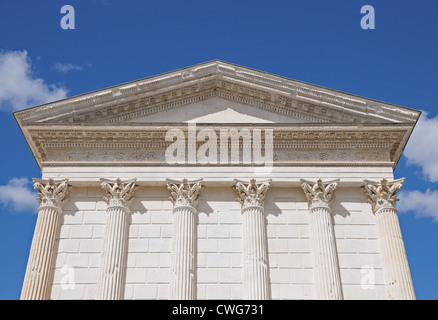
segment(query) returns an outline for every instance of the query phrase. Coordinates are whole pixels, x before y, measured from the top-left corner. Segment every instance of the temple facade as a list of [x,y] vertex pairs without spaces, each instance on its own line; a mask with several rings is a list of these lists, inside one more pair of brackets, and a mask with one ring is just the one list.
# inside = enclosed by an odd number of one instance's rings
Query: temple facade
[[404,182],[403,177],[394,177],[393,172],[420,114],[418,111],[340,92],[220,61],[213,61],[15,112],[14,116],[41,170],[41,176],[34,179],[40,205],[20,299],[171,299],[180,300],[203,299],[416,299],[396,210],[397,194]]

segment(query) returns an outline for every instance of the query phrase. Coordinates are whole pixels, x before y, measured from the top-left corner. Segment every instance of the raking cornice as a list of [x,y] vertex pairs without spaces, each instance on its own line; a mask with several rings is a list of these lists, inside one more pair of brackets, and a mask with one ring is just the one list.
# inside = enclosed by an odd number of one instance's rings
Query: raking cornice
[[187,68],[131,82],[24,110],[15,113],[18,122],[117,122],[135,119],[137,117],[185,105],[215,97],[219,97],[292,117],[301,119],[305,122],[346,123],[415,122],[419,114],[417,111],[332,90],[235,65],[219,61],[211,61]]

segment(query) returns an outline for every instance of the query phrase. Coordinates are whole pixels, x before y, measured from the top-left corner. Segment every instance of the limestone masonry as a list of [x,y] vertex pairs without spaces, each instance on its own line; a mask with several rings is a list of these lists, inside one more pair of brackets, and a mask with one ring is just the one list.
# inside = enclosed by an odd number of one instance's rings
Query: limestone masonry
[[202,64],[15,112],[14,116],[41,170],[41,177],[33,179],[40,205],[20,299],[367,299],[416,299],[396,210],[397,194],[405,180],[392,174],[420,115],[418,111],[312,85],[220,61],[210,61]]

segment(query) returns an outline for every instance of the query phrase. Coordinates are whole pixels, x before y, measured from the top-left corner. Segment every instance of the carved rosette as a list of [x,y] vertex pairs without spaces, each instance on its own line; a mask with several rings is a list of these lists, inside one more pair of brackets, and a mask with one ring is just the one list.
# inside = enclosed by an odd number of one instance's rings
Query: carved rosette
[[167,188],[170,192],[172,196],[168,199],[174,204],[174,208],[181,207],[189,207],[195,209],[197,205],[200,198],[200,193],[203,188],[202,183],[202,179],[193,181],[188,181],[187,179],[183,179],[182,181],[167,179]]
[[400,178],[402,179],[395,180],[391,182],[385,179],[381,180],[381,183],[368,180],[364,180],[364,185],[363,189],[367,197],[368,201],[372,207],[373,213],[377,213],[379,211],[383,209],[392,209],[396,210],[397,192],[402,188],[402,184],[406,178]]
[[266,194],[270,186],[271,180],[256,182],[256,179],[252,179],[248,182],[236,179],[234,181],[235,183],[234,188],[238,194],[238,198],[235,199],[242,205],[242,210],[252,207],[264,207],[264,202]]
[[68,179],[57,181],[51,179],[45,180],[33,178],[34,185],[34,189],[38,190],[38,195],[37,199],[40,204],[40,208],[43,207],[53,207],[59,210],[61,209],[64,199],[67,194],[69,189],[67,183]]
[[119,178],[115,180],[103,179],[102,177],[101,182],[101,186],[106,192],[106,196],[102,199],[111,207],[123,207],[128,208],[129,204],[133,199],[134,191],[136,187],[135,183],[136,179],[134,179],[123,181]]
[[316,183],[302,179],[301,178],[302,188],[307,198],[308,204],[310,209],[321,207],[328,208],[326,209],[330,210],[330,205],[333,199],[333,193],[337,186],[339,179],[326,182],[323,183],[321,179],[318,179]]

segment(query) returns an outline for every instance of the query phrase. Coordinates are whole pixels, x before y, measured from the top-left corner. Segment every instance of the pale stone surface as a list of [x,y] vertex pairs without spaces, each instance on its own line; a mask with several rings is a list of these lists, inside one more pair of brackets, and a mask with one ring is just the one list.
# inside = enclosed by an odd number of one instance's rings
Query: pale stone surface
[[[43,180],[67,181],[71,187],[61,209],[57,197],[45,198],[40,196],[41,204],[23,287],[22,299],[342,299],[415,299],[395,206],[394,169],[421,112],[312,85],[219,61],[213,61],[13,113],[41,170]],[[173,129],[185,138],[176,144],[185,150],[182,163],[171,163],[166,152],[173,142],[165,137]],[[132,184],[125,192],[114,193],[115,180],[101,189],[102,177],[136,182],[135,199],[130,198]],[[214,147],[208,148],[209,162],[200,162],[205,140],[195,141],[189,139],[203,137],[205,133]],[[336,189],[323,189],[318,195],[318,178],[322,184],[336,180]],[[250,181],[269,182],[269,193],[259,185],[251,192]],[[193,181],[202,181],[203,190],[186,188],[197,184]],[[236,201],[235,181],[243,181]],[[303,192],[303,180],[310,186]],[[368,195],[361,192],[365,184]],[[46,182],[40,184],[42,194]]]
[[401,188],[405,178],[392,181],[384,179],[379,182],[365,180],[364,190],[372,207],[373,212],[376,217],[376,223],[378,231],[380,246],[382,249],[384,272],[384,276],[389,299],[404,300],[415,300],[415,295],[402,236],[398,219],[396,206],[397,198],[397,193]]
[[126,268],[126,260],[128,240],[129,222],[129,205],[132,200],[135,187],[135,180],[123,181],[119,179],[115,180],[101,179],[101,186],[106,192],[104,199],[108,206],[107,211],[107,215],[106,226],[103,241],[102,258],[98,288],[98,294],[97,298],[101,300],[119,300],[123,298],[124,294],[124,287]]
[[307,199],[309,208],[309,215],[310,235],[314,262],[316,298],[326,300],[342,300],[343,298],[341,279],[336,246],[332,215],[331,205],[339,180],[323,182],[320,178],[315,183],[306,180],[302,180],[302,187]]
[[235,102],[215,97],[204,101],[181,107],[178,114],[172,111],[164,111],[159,114],[154,114],[147,116],[130,120],[130,122],[163,122],[163,118],[167,122],[187,122],[210,123],[225,123],[236,122],[236,118],[240,123],[275,123],[288,122],[293,123],[302,121],[296,119],[290,118],[285,119],[285,117],[273,112],[268,112],[260,109],[255,111],[254,109],[248,106]]
[[40,300],[49,299],[50,291],[53,275],[52,271],[56,253],[55,248],[56,243],[55,240],[58,235],[60,224],[59,224],[62,213],[62,207],[63,201],[68,191],[67,180],[56,181],[51,179],[47,180],[34,179],[34,187],[38,192],[38,200],[40,204],[38,211],[38,217],[33,238],[21,295],[21,300]]
[[264,206],[266,195],[269,188],[271,180],[259,181],[252,179],[249,181],[236,180],[234,187],[238,194],[237,200],[240,202],[243,217],[244,263],[244,299],[249,300],[265,300],[270,299],[271,295],[269,285],[268,264],[266,228],[265,223]]
[[[243,222],[235,192],[231,188],[211,188],[206,187],[198,204],[198,215],[203,217],[197,226],[197,251],[196,260],[197,272],[196,299],[207,299],[207,284],[209,297],[213,299],[221,297],[243,299]],[[316,299],[317,293],[314,289],[314,274],[307,202],[301,188],[279,188],[273,187],[268,191],[265,201],[265,207],[287,206],[282,197],[287,193],[296,205],[288,209],[265,212],[267,219],[267,245],[271,299]],[[355,299],[358,294],[365,299],[388,299],[383,278],[383,258],[377,243],[378,239],[376,221],[364,194],[359,188],[355,189],[339,187],[336,191],[336,196],[332,204],[337,248],[344,299]],[[125,299],[170,299],[170,289],[158,291],[157,282],[150,276],[157,270],[161,270],[160,285],[170,288],[171,238],[162,236],[161,229],[172,227],[172,219],[150,219],[152,215],[168,215],[172,218],[172,212],[156,209],[156,201],[168,202],[169,192],[164,188],[155,188],[155,198],[150,201],[143,197],[144,212],[131,213],[130,227],[145,228],[143,232],[129,233],[125,290]],[[67,297],[74,299],[96,299],[102,246],[102,235],[90,239],[72,238],[70,233],[65,231],[58,241],[58,249],[51,295],[51,299],[59,299]],[[70,227],[82,228],[86,229],[100,227],[105,224],[106,210],[89,212],[91,214],[103,213],[99,219],[78,223],[74,220],[61,226],[61,230],[66,230]],[[364,275],[360,270],[367,265],[374,267],[375,288],[361,289],[361,282]],[[75,289],[62,289],[62,281],[67,274],[64,266],[70,266],[74,269]],[[235,291],[222,291],[224,285],[229,285],[234,276],[235,282],[231,283]],[[139,202],[138,193],[145,191],[139,188],[131,205]],[[219,222],[220,213],[227,215],[227,222]],[[151,237],[145,233],[149,230],[158,236]],[[285,286],[294,287],[296,291],[287,291]],[[74,201],[70,201],[69,209],[75,207]],[[71,211],[71,215],[81,214],[81,211]],[[283,278],[279,278],[279,274],[288,274]],[[102,194],[93,200],[100,201]],[[149,204],[154,212],[148,212]],[[148,192],[154,188],[147,187]],[[84,269],[84,273],[76,272]],[[357,197],[357,201],[352,196]]]
[[171,299],[178,300],[192,300],[196,298],[196,281],[195,283],[196,272],[195,259],[196,251],[195,247],[197,238],[195,220],[196,222],[197,207],[202,187],[202,180],[190,181],[184,179],[180,181],[167,179],[167,188],[170,192],[170,199],[174,207],[173,209],[174,221],[173,219],[174,231],[172,242],[171,273],[170,278],[171,283],[170,288]]

